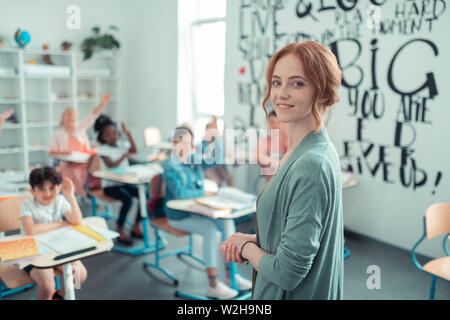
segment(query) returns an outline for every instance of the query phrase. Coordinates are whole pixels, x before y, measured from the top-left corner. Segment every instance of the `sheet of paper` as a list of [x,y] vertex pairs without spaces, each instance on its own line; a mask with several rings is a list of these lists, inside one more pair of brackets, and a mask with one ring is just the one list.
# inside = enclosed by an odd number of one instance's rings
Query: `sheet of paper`
[[220,187],[217,193],[217,197],[221,199],[225,202],[229,202],[233,209],[237,209],[249,207],[256,199],[256,195],[244,192],[236,188],[230,187]]
[[61,254],[69,253],[75,251],[79,250],[96,245],[98,241],[77,231],[73,229],[68,227],[64,227],[41,234],[34,237],[38,242],[51,249]]
[[107,230],[90,225],[88,226],[91,228],[100,235],[105,238],[109,240],[119,237],[119,233],[116,232],[111,230]]

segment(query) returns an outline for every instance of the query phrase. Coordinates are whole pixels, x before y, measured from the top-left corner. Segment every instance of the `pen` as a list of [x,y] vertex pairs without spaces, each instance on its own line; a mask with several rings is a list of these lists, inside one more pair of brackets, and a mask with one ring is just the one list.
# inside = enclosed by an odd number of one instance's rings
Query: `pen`
[[76,251],[75,251],[65,254],[60,255],[55,257],[54,260],[60,260],[65,259],[69,257],[73,256],[87,252],[97,249],[97,247],[95,246],[91,247],[90,247]]

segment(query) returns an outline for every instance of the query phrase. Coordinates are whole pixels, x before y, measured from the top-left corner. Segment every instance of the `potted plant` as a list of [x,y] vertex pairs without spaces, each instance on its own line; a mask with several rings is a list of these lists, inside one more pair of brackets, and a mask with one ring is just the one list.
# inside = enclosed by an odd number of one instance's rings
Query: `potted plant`
[[94,52],[103,49],[111,50],[120,48],[120,44],[119,42],[111,31],[115,31],[118,32],[118,28],[115,26],[109,26],[108,31],[102,34],[100,31],[100,27],[96,26],[92,28],[93,35],[87,38],[82,42],[81,49],[84,54],[84,60],[91,58]]

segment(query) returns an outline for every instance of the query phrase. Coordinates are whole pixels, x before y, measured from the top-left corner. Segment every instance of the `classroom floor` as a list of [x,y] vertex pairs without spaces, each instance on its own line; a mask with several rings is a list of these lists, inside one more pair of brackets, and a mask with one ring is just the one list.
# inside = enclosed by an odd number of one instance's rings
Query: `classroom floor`
[[[344,298],[350,300],[368,300],[427,299],[431,281],[430,277],[416,269],[411,260],[409,252],[350,233],[346,233],[346,246],[351,250],[351,254],[345,261]],[[143,268],[143,261],[154,261],[154,256],[150,254],[143,256],[135,257],[113,251],[109,253],[86,259],[84,263],[88,271],[88,279],[81,290],[76,290],[76,298],[80,300],[111,299],[130,299],[134,300],[149,299],[174,299],[174,293],[176,289],[160,272],[154,270],[150,271]],[[174,256],[162,261],[162,264],[181,280],[178,289],[192,294],[201,295],[205,293],[207,280],[204,272],[201,266],[195,263],[186,263]],[[367,273],[367,266],[375,265],[379,267],[381,272],[381,288],[369,290],[367,286],[367,279],[372,275]],[[437,281],[435,299],[450,299],[450,285],[441,281]],[[169,243],[166,249],[175,249],[187,245],[187,238],[178,238],[164,234]],[[30,299],[36,295],[36,288],[32,288],[26,291],[3,298],[7,300]],[[237,231],[248,233],[253,227],[253,220],[237,224]],[[251,278],[251,267],[243,265],[238,267],[243,274]],[[200,238],[194,237],[194,250],[198,253]],[[223,279],[224,269],[222,264],[219,269],[219,277]],[[110,227],[114,229],[114,221],[109,221]]]

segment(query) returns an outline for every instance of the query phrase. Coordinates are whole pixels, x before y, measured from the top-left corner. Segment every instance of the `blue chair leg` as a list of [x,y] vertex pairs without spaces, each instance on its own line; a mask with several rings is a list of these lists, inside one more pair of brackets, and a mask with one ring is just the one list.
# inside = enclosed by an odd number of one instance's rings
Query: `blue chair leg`
[[344,246],[344,259],[348,258],[350,256],[351,252],[348,248]]
[[[165,258],[175,255],[180,258],[182,254],[190,257],[195,260],[201,264],[204,264],[204,261],[194,255],[193,254],[193,242],[192,235],[189,235],[189,244],[187,247],[171,251],[162,255],[158,252],[163,249],[157,249],[155,252],[155,263],[144,262],[144,268],[148,267],[153,268],[158,270],[168,277],[174,284],[176,287],[179,282],[177,278],[173,276],[170,272],[165,269],[160,265],[160,261]],[[157,248],[163,248],[168,244],[165,240],[160,234],[159,228],[154,226],[156,243]]]
[[162,256],[159,253],[161,246],[159,246],[163,243],[162,249],[166,246],[166,242],[161,236],[159,232],[159,229],[155,227],[155,244],[156,248],[155,253],[155,263],[145,262],[144,263],[144,268],[148,267],[156,269],[161,272],[166,276],[173,282],[175,286],[178,285],[178,280],[168,271],[161,267],[160,262],[160,260],[170,255],[172,255],[176,253],[166,254]]
[[55,290],[58,291],[59,291],[61,287],[60,282],[60,278],[61,277],[57,276],[55,278]]
[[0,300],[2,300],[2,298],[19,292],[24,291],[28,289],[33,287],[35,285],[34,283],[17,288],[13,289],[9,289],[4,283],[4,282],[0,280]]
[[193,254],[193,237],[191,233],[189,236],[189,243],[188,247],[177,254],[178,258],[179,258],[183,255],[187,256],[198,262],[203,265],[205,264],[203,260]]
[[435,292],[435,287],[436,277],[434,276],[432,276],[430,292],[429,296],[429,300],[434,300]]

